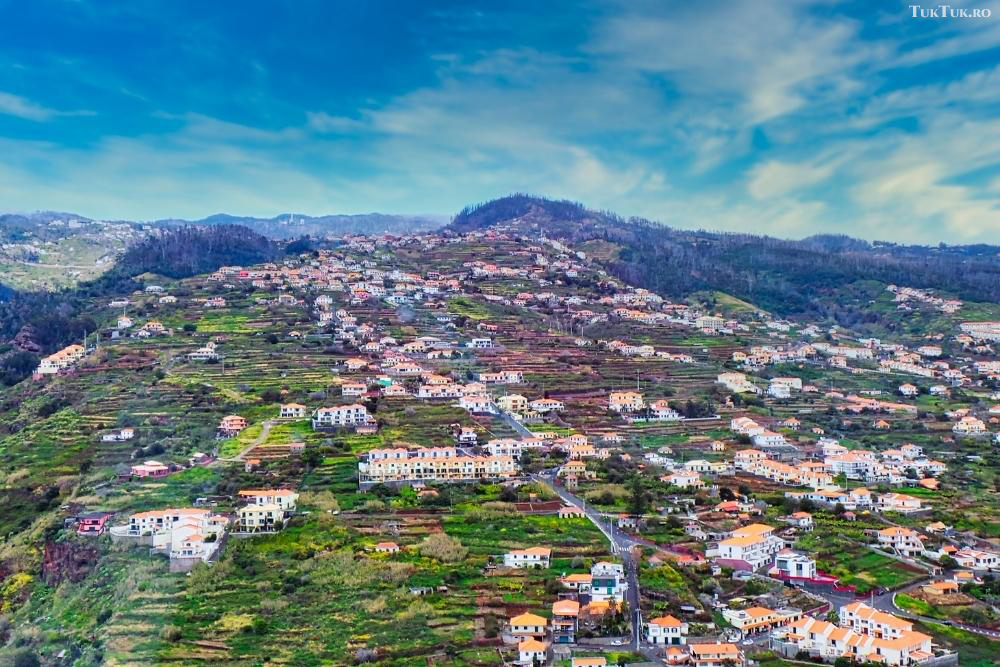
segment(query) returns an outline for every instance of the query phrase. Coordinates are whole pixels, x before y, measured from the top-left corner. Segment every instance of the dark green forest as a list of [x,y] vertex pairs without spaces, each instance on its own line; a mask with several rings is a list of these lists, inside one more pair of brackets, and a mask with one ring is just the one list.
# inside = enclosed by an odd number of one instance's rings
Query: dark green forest
[[577,203],[517,194],[463,209],[448,227],[459,233],[516,221],[519,227],[538,229],[550,237],[576,243],[600,239],[621,246],[617,260],[606,263],[612,275],[676,300],[703,289],[725,292],[780,315],[843,319],[845,325],[865,314],[842,308],[829,298],[831,291],[861,280],[875,280],[888,284],[942,290],[966,300],[1000,303],[1000,247],[985,245],[957,246],[908,246],[881,242],[873,243],[844,236],[824,235],[798,240],[785,240],[760,235],[679,230],[638,218],[624,219],[614,214],[589,210]]

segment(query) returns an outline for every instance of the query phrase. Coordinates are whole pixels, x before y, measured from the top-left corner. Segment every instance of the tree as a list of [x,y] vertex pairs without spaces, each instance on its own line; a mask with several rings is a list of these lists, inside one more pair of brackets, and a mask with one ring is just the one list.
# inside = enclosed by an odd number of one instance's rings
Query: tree
[[628,505],[629,513],[634,516],[641,516],[645,514],[649,507],[650,503],[650,496],[648,491],[644,486],[640,476],[636,475],[632,478],[630,485],[628,501]]
[[940,565],[947,570],[951,570],[955,569],[959,567],[959,563],[952,557],[946,554],[941,557],[939,561]]
[[32,373],[38,365],[39,359],[36,355],[22,351],[7,356],[0,360],[0,380],[4,385],[11,386],[17,384],[32,374]]

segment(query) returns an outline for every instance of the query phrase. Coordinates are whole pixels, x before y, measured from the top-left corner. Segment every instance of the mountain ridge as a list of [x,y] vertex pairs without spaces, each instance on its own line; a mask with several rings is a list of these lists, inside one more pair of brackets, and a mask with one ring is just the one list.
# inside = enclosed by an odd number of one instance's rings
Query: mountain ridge
[[292,238],[308,234],[333,233],[337,234],[421,231],[440,227],[447,223],[449,217],[430,214],[392,214],[376,212],[353,214],[326,214],[315,216],[299,213],[286,212],[269,217],[238,215],[220,212],[196,219],[180,218],[163,218],[150,220],[98,219],[71,212],[46,211],[26,212],[12,212],[0,213],[0,224],[29,230],[32,226],[61,223],[86,225],[92,223],[119,224],[155,228],[168,228],[180,226],[211,226],[221,224],[240,224],[274,238]]
[[605,241],[622,247],[616,258],[602,262],[614,276],[671,298],[682,298],[695,291],[714,290],[726,293],[783,316],[807,314],[830,317],[848,326],[865,315],[858,307],[844,307],[835,300],[837,289],[865,279],[911,287],[942,290],[968,300],[1000,303],[1000,247],[981,244],[966,246],[926,246],[864,241],[840,235],[815,235],[799,241],[744,233],[676,229],[641,218],[625,219],[613,213],[591,210],[576,202],[556,201],[520,193],[464,208],[445,229],[457,233],[501,227],[514,233],[545,235],[574,245],[592,241]]

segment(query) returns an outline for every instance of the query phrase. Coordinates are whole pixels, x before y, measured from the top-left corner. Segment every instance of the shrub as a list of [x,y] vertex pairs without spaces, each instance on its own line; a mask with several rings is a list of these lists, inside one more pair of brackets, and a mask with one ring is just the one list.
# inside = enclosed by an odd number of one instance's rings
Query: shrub
[[438,560],[442,562],[457,562],[465,559],[468,553],[468,549],[463,546],[460,541],[451,537],[444,533],[433,533],[426,538],[418,545],[418,550],[421,555]]

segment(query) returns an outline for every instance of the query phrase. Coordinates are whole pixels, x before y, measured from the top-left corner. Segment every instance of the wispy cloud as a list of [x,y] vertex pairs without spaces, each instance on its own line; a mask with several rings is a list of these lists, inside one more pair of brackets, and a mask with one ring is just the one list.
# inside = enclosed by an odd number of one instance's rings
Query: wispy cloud
[[[99,109],[104,123],[91,134],[73,134],[64,97],[0,95],[0,114],[36,121],[30,140],[22,122],[1,142],[0,199],[16,208],[58,207],[106,217],[200,216],[220,210],[262,214],[286,211],[454,211],[468,203],[518,190],[582,200],[589,205],[662,220],[673,225],[797,236],[829,231],[910,241],[995,240],[1000,232],[1000,140],[995,119],[1000,111],[1000,68],[986,54],[1000,47],[996,21],[914,23],[903,4],[871,7],[826,2],[763,0],[682,4],[610,1],[581,6],[570,22],[555,9],[429,9],[403,32],[389,27],[410,49],[391,62],[357,60],[350,68],[330,64],[311,71],[301,63],[326,50],[303,22],[275,27],[302,39],[255,45],[224,22],[202,21],[178,57],[187,65],[182,72],[160,57],[141,63],[172,83],[168,93],[140,85],[121,58],[98,64],[72,53],[85,107]],[[145,15],[112,17],[116,31],[127,33],[137,21],[146,36],[157,22]],[[359,49],[347,17],[325,38]],[[245,64],[228,71],[223,54],[236,47],[246,55]],[[226,97],[230,75],[246,73],[236,96]],[[0,88],[27,91],[23,78],[8,85],[0,76]],[[100,7],[92,7],[91,27],[101,26]]]
[[24,97],[5,92],[0,92],[0,113],[28,120],[41,122],[48,121],[60,116],[72,116],[93,115],[93,112],[85,111],[60,111],[40,105]]

